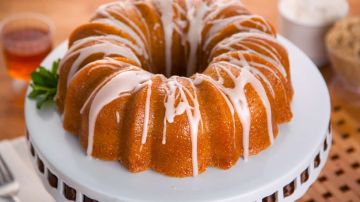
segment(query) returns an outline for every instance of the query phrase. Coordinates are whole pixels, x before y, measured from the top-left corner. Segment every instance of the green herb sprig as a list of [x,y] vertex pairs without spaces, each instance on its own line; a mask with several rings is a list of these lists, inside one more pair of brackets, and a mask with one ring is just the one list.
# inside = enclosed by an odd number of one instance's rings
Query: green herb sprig
[[32,89],[31,93],[27,96],[31,99],[32,99],[36,100],[37,104],[36,105],[38,109],[41,109],[44,105],[53,103],[55,95],[56,95],[59,76],[57,72],[60,60],[59,58],[58,60],[57,60],[53,62],[51,70],[47,70],[45,67],[41,66],[35,71],[31,74],[31,77],[32,81],[30,85]]

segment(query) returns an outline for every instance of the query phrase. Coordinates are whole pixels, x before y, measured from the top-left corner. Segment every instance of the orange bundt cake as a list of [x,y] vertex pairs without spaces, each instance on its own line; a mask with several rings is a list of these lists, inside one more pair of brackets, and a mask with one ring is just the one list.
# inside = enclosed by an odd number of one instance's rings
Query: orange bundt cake
[[163,174],[176,177],[195,176],[204,171],[210,166],[226,169],[234,165],[241,156],[245,159],[260,152],[271,145],[278,133],[278,124],[290,121],[292,117],[290,104],[293,96],[287,52],[276,39],[276,33],[272,26],[262,17],[252,14],[237,0],[123,0],[101,6],[90,22],[77,28],[71,35],[69,41],[69,49],[60,64],[59,73],[60,77],[56,99],[59,110],[63,115],[64,128],[78,137],[87,154],[99,159],[120,161],[129,171],[136,172],[152,169]]

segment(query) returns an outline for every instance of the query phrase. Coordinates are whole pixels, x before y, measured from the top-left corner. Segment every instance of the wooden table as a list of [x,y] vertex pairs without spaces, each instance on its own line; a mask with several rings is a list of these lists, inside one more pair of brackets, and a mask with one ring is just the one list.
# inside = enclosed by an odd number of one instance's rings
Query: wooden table
[[[322,72],[327,81],[331,94],[333,109],[332,118],[334,139],[335,143],[331,152],[329,161],[326,166],[319,179],[300,201],[360,201],[360,105],[357,106],[352,104],[341,96],[338,95],[342,93],[336,86],[331,84],[333,76],[330,67],[327,66],[322,68]],[[54,36],[54,44],[55,46],[67,38],[73,29],[82,23],[86,22],[92,15],[97,7],[101,4],[110,1],[90,0],[66,0],[62,1],[50,0],[45,1],[41,0],[18,0],[14,1],[4,0],[0,0],[0,20],[11,14],[28,11],[41,13],[47,15],[54,21],[56,28]],[[24,91],[16,93],[13,89],[11,79],[7,76],[5,67],[1,58],[0,60],[0,140],[16,138],[25,134],[25,127],[23,113]],[[278,16],[277,5],[277,0],[243,0],[249,9],[265,17],[277,27]],[[349,0],[350,6],[350,15],[360,15],[360,0]]]

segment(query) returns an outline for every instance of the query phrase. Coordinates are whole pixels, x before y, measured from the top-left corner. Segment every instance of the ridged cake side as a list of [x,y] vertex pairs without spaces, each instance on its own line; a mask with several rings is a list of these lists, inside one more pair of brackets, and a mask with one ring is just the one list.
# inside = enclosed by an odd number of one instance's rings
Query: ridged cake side
[[178,0],[170,1],[152,0],[137,0],[135,1],[121,1],[101,6],[91,22],[77,28],[70,37],[70,48],[60,64],[60,77],[56,101],[64,119],[64,128],[79,137],[81,143],[88,155],[105,160],[118,160],[132,172],[139,172],[150,168],[166,175],[179,177],[194,176],[204,171],[210,166],[226,169],[234,165],[240,157],[247,158],[260,152],[271,145],[278,133],[278,124],[290,121],[292,117],[290,104],[293,94],[287,52],[276,40],[276,33],[270,24],[261,17],[250,13],[238,0]]

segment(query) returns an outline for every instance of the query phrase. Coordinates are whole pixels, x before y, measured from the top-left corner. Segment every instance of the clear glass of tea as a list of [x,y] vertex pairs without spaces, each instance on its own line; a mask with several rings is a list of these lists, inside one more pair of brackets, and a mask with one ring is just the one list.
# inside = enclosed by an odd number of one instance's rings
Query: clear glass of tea
[[17,80],[29,81],[31,74],[40,64],[52,49],[52,39],[54,28],[53,22],[45,16],[34,13],[25,13],[11,16],[3,20],[1,25],[0,36],[1,45],[5,63],[8,72],[11,77]]

